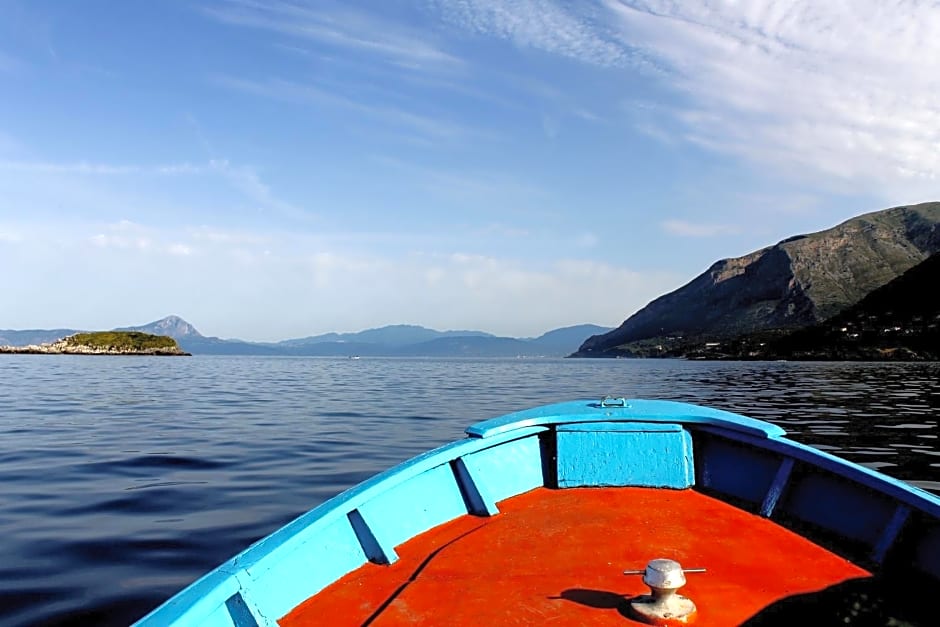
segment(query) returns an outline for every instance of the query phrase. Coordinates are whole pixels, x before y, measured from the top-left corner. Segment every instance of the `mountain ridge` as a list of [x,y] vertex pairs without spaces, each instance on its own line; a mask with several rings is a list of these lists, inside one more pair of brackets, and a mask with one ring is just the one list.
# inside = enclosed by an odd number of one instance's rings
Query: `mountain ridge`
[[[486,332],[457,330],[439,331],[416,325],[388,325],[352,333],[330,333],[275,342],[251,342],[203,335],[192,325],[175,314],[146,324],[119,328],[114,331],[133,331],[173,337],[184,351],[197,355],[366,356],[417,356],[440,357],[473,356],[477,357],[518,356],[567,356],[587,337],[610,328],[590,324],[569,326],[551,330],[535,338],[517,338],[499,337]],[[0,330],[0,344],[13,346],[54,342],[80,331],[72,329],[22,331]]]
[[665,344],[679,340],[723,340],[749,333],[802,328],[825,320],[859,301],[872,291],[896,278],[940,249],[940,202],[890,208],[861,215],[819,232],[794,236],[739,257],[719,260],[685,285],[652,301],[610,332],[588,338],[574,355],[578,357],[653,356]]
[[936,253],[897,278],[870,293],[860,301],[825,321],[790,332],[770,331],[743,335],[726,342],[694,342],[677,343],[667,347],[667,356],[682,356],[692,359],[779,360],[796,360],[933,361],[940,360],[940,290],[935,289],[940,282],[940,253]]
[[197,337],[201,338],[205,337],[195,329],[195,327],[178,316],[174,315],[170,315],[158,320],[144,325],[118,328],[114,331],[135,331],[157,335],[166,335],[178,340],[182,337]]
[[330,333],[302,338],[284,340],[274,343],[279,346],[298,346],[330,342],[353,342],[385,344],[392,346],[402,346],[424,342],[445,336],[481,336],[496,337],[483,331],[457,330],[438,331],[417,325],[395,324],[349,333]]

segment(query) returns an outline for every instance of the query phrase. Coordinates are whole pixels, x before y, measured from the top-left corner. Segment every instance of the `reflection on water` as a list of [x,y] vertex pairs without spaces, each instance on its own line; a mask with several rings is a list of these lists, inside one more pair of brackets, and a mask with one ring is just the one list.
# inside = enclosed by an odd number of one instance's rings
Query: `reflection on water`
[[[718,395],[724,393],[731,402],[726,408],[780,424],[795,439],[930,490],[940,490],[940,450],[937,425],[940,406],[940,364],[814,364],[774,363],[770,364],[739,364],[726,385],[716,389]],[[748,389],[753,385],[762,391],[749,400]],[[733,380],[741,374],[745,380]],[[707,402],[721,402],[716,398]]]
[[662,398],[710,405],[778,423],[799,440],[931,490],[940,491],[940,451],[937,422],[940,399],[940,364],[718,363],[659,360],[468,360],[199,357],[188,359],[57,356],[3,356],[0,367],[0,556],[0,624],[126,624],[143,614],[183,586],[260,537],[336,493],[408,457],[458,437],[473,422],[534,405],[611,394],[640,398]]

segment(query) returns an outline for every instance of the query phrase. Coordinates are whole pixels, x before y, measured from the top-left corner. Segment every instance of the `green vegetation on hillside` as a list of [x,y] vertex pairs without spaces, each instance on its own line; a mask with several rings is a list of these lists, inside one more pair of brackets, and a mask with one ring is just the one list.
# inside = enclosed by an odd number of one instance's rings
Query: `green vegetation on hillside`
[[79,333],[64,339],[69,346],[84,346],[104,350],[138,351],[179,348],[175,339],[167,336],[160,336],[134,331],[127,332],[119,331],[108,331],[104,332],[95,332]]

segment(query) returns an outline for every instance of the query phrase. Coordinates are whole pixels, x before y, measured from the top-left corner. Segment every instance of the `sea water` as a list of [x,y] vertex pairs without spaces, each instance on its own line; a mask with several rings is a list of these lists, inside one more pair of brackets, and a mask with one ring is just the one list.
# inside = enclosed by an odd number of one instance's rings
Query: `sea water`
[[373,474],[425,450],[463,436],[463,429],[473,422],[539,404],[609,395],[686,401],[718,407],[780,424],[796,439],[940,493],[940,364],[698,362],[671,360],[453,359],[357,359],[198,356],[189,358],[0,355],[0,624],[126,624],[140,617],[200,575],[313,506]]

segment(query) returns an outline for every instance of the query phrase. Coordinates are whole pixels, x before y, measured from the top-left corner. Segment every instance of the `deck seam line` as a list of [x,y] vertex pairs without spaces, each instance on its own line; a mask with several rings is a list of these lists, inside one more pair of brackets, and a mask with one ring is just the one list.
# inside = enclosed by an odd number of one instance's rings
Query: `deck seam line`
[[447,548],[458,541],[486,526],[486,522],[475,527],[461,534],[442,545],[428,555],[402,585],[397,588],[386,600],[382,602],[370,616],[362,623],[362,627],[367,627],[373,623],[411,584],[415,582],[423,570],[429,565],[431,561]]

